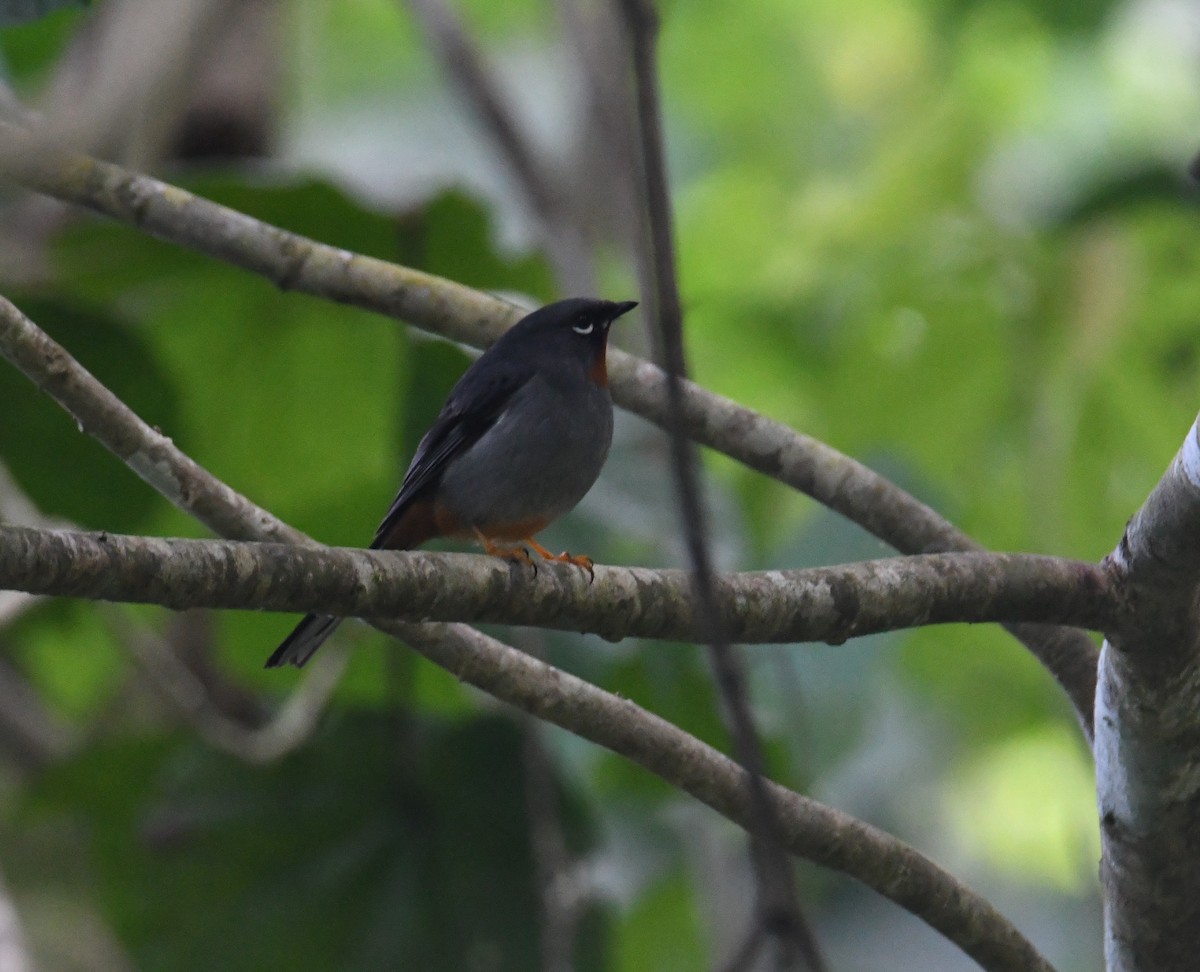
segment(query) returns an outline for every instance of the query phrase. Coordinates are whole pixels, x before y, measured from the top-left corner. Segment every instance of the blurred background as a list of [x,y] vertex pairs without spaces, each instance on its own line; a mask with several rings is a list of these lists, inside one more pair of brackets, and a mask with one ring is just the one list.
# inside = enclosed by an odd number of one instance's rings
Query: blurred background
[[[1102,558],[1175,452],[1196,413],[1200,355],[1200,227],[1185,171],[1200,140],[1200,7],[1192,0],[679,0],[662,5],[661,70],[690,364],[699,382],[872,464],[992,548]],[[371,631],[349,630],[304,673],[261,670],[294,619],[272,615],[165,611],[0,595],[0,867],[31,965],[44,972],[218,969],[690,970],[715,967],[742,941],[753,901],[743,833],[634,766],[552,727],[535,725]],[[597,0],[97,0],[0,2],[0,112],[35,111],[60,138],[291,230],[533,304],[574,293],[638,297],[628,46],[614,3]],[[7,186],[0,189],[0,290],[201,465],[325,543],[363,545],[392,496],[416,441],[469,356],[367,313],[280,291],[266,280]],[[747,649],[756,709],[775,779],[896,833],[991,898],[1064,972],[1102,966],[1091,760],[1065,700],[1031,657],[997,628],[958,626],[848,642]],[[204,533],[145,486],[12,369],[0,366],[0,519],[159,535]],[[609,563],[663,566],[684,563],[662,438],[643,421],[622,416],[608,469],[583,505],[542,539]],[[713,539],[725,569],[826,564],[889,554],[877,541],[790,491],[718,457],[706,456]],[[702,648],[501,630],[496,633],[728,750]],[[797,878],[820,944],[834,970],[960,970],[975,966],[924,925],[847,879],[798,863]],[[635,320],[616,329],[615,343],[645,355],[649,333]]]

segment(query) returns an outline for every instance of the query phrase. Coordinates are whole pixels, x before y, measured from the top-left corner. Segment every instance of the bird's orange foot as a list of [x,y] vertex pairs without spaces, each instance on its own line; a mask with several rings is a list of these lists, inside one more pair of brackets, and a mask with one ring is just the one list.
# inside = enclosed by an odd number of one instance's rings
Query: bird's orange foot
[[567,551],[563,551],[556,559],[564,561],[587,571],[589,575],[589,583],[593,583],[595,578],[594,565],[594,561],[588,555],[572,555]]
[[589,574],[590,581],[594,581],[594,564],[593,559],[585,555],[574,555],[566,550],[557,555],[553,554],[532,538],[527,538],[526,542],[546,561],[553,562],[568,563],[586,570]]
[[567,563],[585,570],[588,572],[590,582],[594,581],[594,562],[588,555],[573,555],[568,551],[564,551],[559,554],[546,559],[558,562]]

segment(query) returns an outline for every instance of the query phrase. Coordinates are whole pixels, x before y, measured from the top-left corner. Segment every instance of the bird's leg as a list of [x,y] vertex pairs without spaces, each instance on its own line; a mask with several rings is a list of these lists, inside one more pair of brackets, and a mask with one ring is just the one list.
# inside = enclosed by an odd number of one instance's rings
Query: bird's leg
[[487,554],[512,562],[524,564],[532,567],[536,576],[537,567],[528,550],[522,546],[502,546],[496,543],[476,527],[474,531]]
[[524,539],[545,561],[568,563],[586,570],[594,581],[594,561],[586,555],[574,555],[566,550],[557,555],[553,554],[532,537]]

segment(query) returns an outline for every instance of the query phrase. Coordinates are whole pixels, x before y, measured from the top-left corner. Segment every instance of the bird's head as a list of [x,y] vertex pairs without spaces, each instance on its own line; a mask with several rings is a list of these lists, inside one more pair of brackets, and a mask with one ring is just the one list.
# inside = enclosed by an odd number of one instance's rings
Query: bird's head
[[549,304],[531,313],[515,325],[503,338],[507,341],[534,341],[541,350],[554,349],[554,353],[564,353],[579,357],[586,364],[590,377],[599,384],[607,386],[606,349],[609,329],[612,323],[637,305],[636,301],[615,302],[588,298],[572,298]]

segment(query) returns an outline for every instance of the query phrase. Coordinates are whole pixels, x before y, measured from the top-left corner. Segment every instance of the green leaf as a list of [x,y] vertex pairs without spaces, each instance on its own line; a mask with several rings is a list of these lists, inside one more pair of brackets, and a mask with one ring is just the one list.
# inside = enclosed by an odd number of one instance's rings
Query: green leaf
[[651,968],[659,972],[692,972],[710,965],[692,886],[682,874],[675,874],[656,884],[642,895],[620,924],[617,938],[619,945],[614,968],[620,972],[640,972]]
[[13,660],[37,692],[42,701],[67,720],[84,725],[101,714],[111,702],[128,670],[127,652],[97,613],[93,605],[83,601],[45,601],[5,631]]

